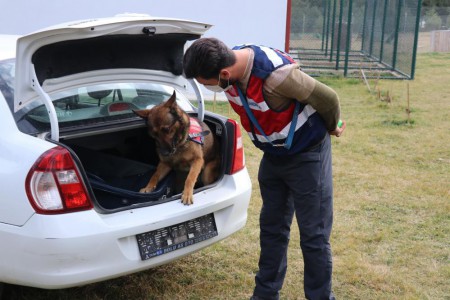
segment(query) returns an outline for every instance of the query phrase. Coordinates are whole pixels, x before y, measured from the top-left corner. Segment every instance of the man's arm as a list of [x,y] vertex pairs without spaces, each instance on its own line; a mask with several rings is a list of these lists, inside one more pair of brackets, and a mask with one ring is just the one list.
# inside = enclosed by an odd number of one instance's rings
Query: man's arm
[[340,111],[339,98],[335,91],[326,85],[316,80],[300,70],[298,65],[294,64],[280,68],[274,71],[267,79],[265,85],[268,97],[268,102],[276,108],[280,108],[283,106],[280,102],[280,98],[285,103],[290,99],[295,99],[304,104],[309,104],[317,111],[324,121],[327,129],[331,132],[335,131],[340,117]]

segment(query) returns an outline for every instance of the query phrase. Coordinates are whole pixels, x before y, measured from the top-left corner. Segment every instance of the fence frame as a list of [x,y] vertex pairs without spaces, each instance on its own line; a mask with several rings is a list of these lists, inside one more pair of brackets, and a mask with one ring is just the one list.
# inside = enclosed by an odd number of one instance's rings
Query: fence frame
[[[287,0],[286,52],[290,53],[293,57],[301,63],[303,69],[308,69],[313,76],[334,75],[342,75],[346,77],[352,77],[359,76],[363,70],[368,78],[381,77],[387,79],[414,79],[422,0],[321,0],[322,28],[318,28],[315,34],[321,36],[320,47],[309,47],[303,33],[292,32],[292,25],[299,17],[291,5],[298,0]],[[351,43],[353,22],[355,18],[353,8],[356,1],[360,8],[363,7],[362,26],[356,36],[360,33],[361,47],[356,49]],[[405,37],[413,37],[410,53],[401,52],[402,64],[399,64],[399,47],[408,48],[401,44],[402,40],[401,33]],[[300,46],[295,46],[292,39],[293,35],[298,34]],[[388,15],[394,13],[395,19],[392,26],[387,25],[388,20],[393,21]],[[406,17],[410,11],[415,9],[416,14],[414,19],[410,16]],[[320,1],[314,0],[308,0],[316,3]],[[406,45],[412,41],[408,38]],[[303,20],[306,14],[303,10]],[[394,6],[396,11],[391,11]]]

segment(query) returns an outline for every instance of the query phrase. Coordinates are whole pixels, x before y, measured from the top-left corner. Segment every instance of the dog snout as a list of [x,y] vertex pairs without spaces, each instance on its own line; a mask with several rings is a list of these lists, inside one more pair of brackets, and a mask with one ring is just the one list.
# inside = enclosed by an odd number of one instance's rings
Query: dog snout
[[163,140],[158,140],[157,143],[158,148],[161,155],[166,156],[173,154],[175,152],[175,148],[173,146],[171,142]]

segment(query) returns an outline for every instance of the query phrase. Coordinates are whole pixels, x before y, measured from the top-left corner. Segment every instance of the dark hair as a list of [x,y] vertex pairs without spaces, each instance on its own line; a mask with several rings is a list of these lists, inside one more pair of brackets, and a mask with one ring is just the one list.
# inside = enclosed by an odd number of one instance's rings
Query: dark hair
[[201,77],[205,79],[209,79],[217,77],[219,74],[221,69],[233,65],[236,61],[235,55],[231,49],[226,46],[223,42],[215,38],[202,38],[195,41],[187,50],[184,56],[183,63],[184,73],[187,78],[192,78]]

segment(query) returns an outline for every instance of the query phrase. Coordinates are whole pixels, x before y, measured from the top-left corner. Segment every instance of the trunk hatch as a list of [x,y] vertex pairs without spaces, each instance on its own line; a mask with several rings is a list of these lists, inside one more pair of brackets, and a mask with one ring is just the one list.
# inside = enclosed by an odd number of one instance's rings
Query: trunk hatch
[[[79,21],[57,25],[19,38],[17,42],[15,90],[15,111],[19,110],[39,96],[34,85],[38,84],[43,87],[46,93],[52,93],[51,86],[45,87],[45,81],[69,75],[77,74],[95,70],[114,69],[131,69],[162,70],[169,71],[175,75],[181,75],[182,69],[181,65],[185,42],[199,37],[212,26],[191,21],[143,16],[121,16],[112,18],[96,19]],[[135,77],[141,78],[139,71]],[[38,82],[33,83],[34,77]]]

